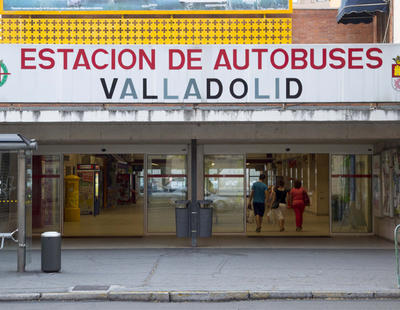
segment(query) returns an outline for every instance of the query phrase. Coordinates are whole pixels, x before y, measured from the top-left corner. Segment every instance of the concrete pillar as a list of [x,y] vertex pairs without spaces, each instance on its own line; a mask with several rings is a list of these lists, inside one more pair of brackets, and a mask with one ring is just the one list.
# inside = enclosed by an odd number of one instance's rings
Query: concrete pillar
[[392,0],[393,5],[392,9],[393,17],[393,43],[400,43],[400,1],[398,0]]

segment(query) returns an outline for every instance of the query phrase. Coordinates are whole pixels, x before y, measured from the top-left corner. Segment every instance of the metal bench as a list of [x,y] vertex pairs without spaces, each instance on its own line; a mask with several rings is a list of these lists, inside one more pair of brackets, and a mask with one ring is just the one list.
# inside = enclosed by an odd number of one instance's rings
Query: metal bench
[[18,232],[18,229],[14,230],[13,232],[9,233],[0,233],[1,243],[0,249],[3,249],[4,245],[4,240],[6,239],[10,239],[14,241],[14,242],[18,242],[18,241],[15,237],[14,235]]

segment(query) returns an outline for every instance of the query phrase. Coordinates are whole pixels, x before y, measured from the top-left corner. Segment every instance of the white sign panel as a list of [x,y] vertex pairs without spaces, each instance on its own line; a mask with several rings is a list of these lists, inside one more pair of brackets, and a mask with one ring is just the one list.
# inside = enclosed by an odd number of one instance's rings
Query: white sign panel
[[400,102],[400,45],[392,44],[367,45],[363,44],[347,45],[159,45],[5,45],[0,46],[0,102],[7,103],[207,103],[274,103],[278,102],[299,103],[394,102]]

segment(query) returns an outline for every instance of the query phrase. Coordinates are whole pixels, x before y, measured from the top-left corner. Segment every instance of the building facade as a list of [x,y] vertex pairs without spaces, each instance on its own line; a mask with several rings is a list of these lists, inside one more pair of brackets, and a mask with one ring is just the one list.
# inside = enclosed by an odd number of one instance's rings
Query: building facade
[[[394,227],[399,221],[400,187],[398,182],[400,118],[397,93],[386,100],[385,94],[376,89],[377,80],[366,81],[358,97],[341,85],[342,94],[334,88],[338,80],[347,81],[350,71],[341,76],[329,77],[331,68],[313,78],[307,73],[293,76],[293,67],[273,79],[271,90],[262,88],[262,76],[258,75],[265,47],[293,62],[293,49],[320,51],[338,49],[364,49],[366,58],[359,61],[357,53],[354,65],[377,66],[379,62],[375,49],[393,49],[393,58],[400,54],[397,28],[399,21],[393,0],[388,12],[374,17],[372,24],[337,24],[338,6],[332,1],[294,1],[292,13],[260,15],[146,16],[107,15],[57,16],[48,15],[26,16],[4,15],[2,19],[2,45],[17,53],[16,61],[24,74],[11,97],[3,96],[0,113],[0,133],[16,132],[37,140],[39,147],[32,158],[32,226],[34,235],[49,230],[61,231],[64,236],[137,236],[175,233],[175,200],[209,199],[213,201],[213,234],[277,236],[297,236],[293,210],[285,210],[286,230],[280,233],[277,219],[265,220],[261,233],[256,233],[254,217],[246,208],[251,185],[265,172],[268,187],[282,179],[288,189],[299,178],[311,196],[311,206],[305,211],[303,236],[330,236],[338,234],[374,234],[390,238]],[[11,194],[3,193],[2,224],[4,230],[9,230],[14,222]],[[1,156],[5,174],[12,175],[14,155]],[[217,64],[209,71],[199,66],[217,59],[222,74],[215,74]],[[257,69],[240,75],[249,60]],[[113,75],[118,66],[134,72]],[[333,66],[350,59],[346,53],[346,58],[334,59]],[[270,62],[278,67],[284,66],[278,58]],[[150,79],[164,75],[159,85]],[[8,83],[12,84],[13,72],[9,69]],[[97,88],[91,88],[91,77],[97,81]],[[302,92],[307,99],[294,98]],[[184,67],[182,75],[173,72]],[[207,57],[200,62],[199,58],[202,53]],[[320,66],[315,57],[313,66]],[[1,183],[11,182],[8,176]],[[79,211],[72,210],[79,203]]]

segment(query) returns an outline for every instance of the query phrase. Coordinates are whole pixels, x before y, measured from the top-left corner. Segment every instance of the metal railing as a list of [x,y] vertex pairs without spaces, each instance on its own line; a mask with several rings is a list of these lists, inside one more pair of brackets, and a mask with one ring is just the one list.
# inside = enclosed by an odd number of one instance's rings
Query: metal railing
[[4,245],[5,238],[6,239],[10,239],[17,243],[18,241],[15,237],[14,235],[18,232],[18,229],[14,230],[13,232],[9,233],[0,233],[0,237],[1,241],[0,249],[3,249]]
[[396,265],[396,269],[398,286],[400,289],[400,270],[399,253],[398,234],[400,230],[400,224],[398,225],[397,225],[394,231],[395,252]]

